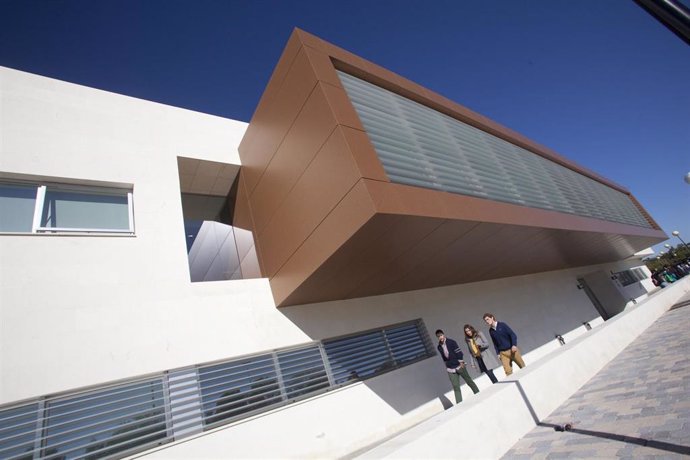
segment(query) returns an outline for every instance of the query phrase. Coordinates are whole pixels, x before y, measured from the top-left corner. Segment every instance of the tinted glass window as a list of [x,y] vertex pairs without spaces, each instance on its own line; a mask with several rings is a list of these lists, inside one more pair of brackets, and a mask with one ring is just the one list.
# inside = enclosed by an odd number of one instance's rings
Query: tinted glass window
[[282,398],[272,355],[261,355],[254,357],[207,367],[199,368],[199,374],[205,423],[210,424],[231,418],[281,402]]
[[37,414],[38,404],[30,404],[0,411],[0,458],[5,458],[32,459],[35,441],[35,430],[37,426]]
[[129,213],[127,193],[113,194],[88,193],[55,189],[49,187],[46,191],[41,220],[41,227],[53,228],[119,230],[129,230]]
[[427,356],[428,354],[424,339],[421,335],[417,325],[413,323],[385,329],[385,332],[387,340],[393,354],[396,365],[400,366],[404,364]]
[[4,184],[0,184],[0,231],[5,232],[32,232],[33,219],[37,190],[37,186],[31,186]]
[[70,398],[48,402],[47,409],[48,424],[46,428],[43,455],[68,459],[80,457],[96,459],[134,448],[154,443],[158,440],[166,438],[166,422],[164,412],[164,398],[162,380],[156,380],[111,388]]
[[367,333],[324,342],[324,346],[336,384],[367,378],[382,372],[393,367],[393,361],[385,342],[382,331],[375,331]]
[[307,347],[302,349],[279,352],[278,357],[283,382],[287,396],[290,399],[309,394],[328,387],[329,383],[328,379],[320,352],[317,346]]

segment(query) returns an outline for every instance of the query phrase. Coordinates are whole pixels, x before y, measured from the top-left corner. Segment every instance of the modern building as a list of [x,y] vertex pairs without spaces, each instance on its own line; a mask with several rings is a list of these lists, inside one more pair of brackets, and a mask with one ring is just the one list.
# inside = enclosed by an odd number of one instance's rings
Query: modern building
[[[249,124],[149,102],[4,68],[0,69],[0,458],[95,458],[140,455],[165,458],[332,457],[348,455],[445,409],[451,389],[431,338],[438,327],[459,339],[465,322],[480,327],[485,310],[514,326],[528,364],[560,347],[556,334],[570,341],[646,296],[654,287],[641,260],[645,249],[667,237],[628,190],[502,126],[397,75],[300,30],[294,30]],[[483,375],[477,381],[481,389],[491,384]]]

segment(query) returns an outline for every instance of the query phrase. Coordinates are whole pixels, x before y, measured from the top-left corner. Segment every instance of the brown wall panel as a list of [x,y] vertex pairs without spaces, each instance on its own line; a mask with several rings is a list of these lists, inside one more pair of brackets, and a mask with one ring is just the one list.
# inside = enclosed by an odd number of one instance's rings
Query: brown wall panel
[[509,225],[504,225],[492,230],[489,237],[473,245],[464,252],[463,257],[472,262],[459,264],[452,270],[448,271],[447,281],[452,282],[457,279],[465,279],[469,282],[482,279],[483,274],[499,266],[503,266],[510,262],[503,256],[512,253],[523,253],[536,249],[521,244],[524,240],[528,240],[534,235],[539,233],[541,229],[530,227],[520,227]]
[[[282,306],[427,288],[618,260],[666,238],[661,230],[646,228],[398,184],[390,182],[334,69],[341,69],[477,127],[621,191],[627,190],[513,131],[381,67],[297,29],[293,33],[240,146],[249,210],[262,272],[269,277],[277,305]],[[251,271],[250,251],[241,264]],[[237,210],[246,217],[247,210]]]
[[340,128],[346,140],[353,158],[356,163],[360,173],[361,177],[374,180],[387,182],[389,181],[381,163],[376,156],[374,148],[365,132],[353,129],[346,126],[341,126]]
[[284,300],[285,305],[301,304],[334,300],[342,298],[342,291],[338,289],[338,278],[347,281],[351,276],[351,272],[343,270],[360,260],[362,254],[372,249],[371,242],[376,241],[404,217],[376,214],[367,222],[333,254],[319,266],[318,270],[304,281],[301,285]]
[[364,129],[357,114],[344,89],[340,87],[336,87],[329,84],[322,84],[322,89],[326,97],[338,124],[350,127],[357,130],[364,131]]
[[333,66],[330,58],[327,54],[305,45],[303,49],[306,54],[312,67],[314,73],[316,77],[320,82],[329,84],[338,88],[342,88],[341,82]]
[[415,187],[401,186],[397,184],[386,182],[374,181],[365,179],[364,183],[369,191],[378,211],[382,213],[411,215],[431,217],[436,218],[446,218],[449,214],[443,201],[443,194],[447,193],[433,190]]
[[375,209],[364,186],[360,180],[321,223],[271,280],[271,286],[277,305],[284,305],[287,297],[310,276],[334,253],[347,241],[367,222],[375,215]]
[[543,241],[547,239],[549,230],[538,228],[532,228],[530,232],[522,236],[516,244],[504,250],[502,258],[498,259],[501,263],[487,269],[480,267],[477,269],[480,271],[479,275],[485,279],[498,278],[508,276],[508,274],[519,274],[525,269],[524,262],[527,256],[532,253],[541,250]]
[[392,260],[376,274],[370,276],[355,289],[349,293],[348,297],[361,297],[387,293],[396,292],[391,286],[397,281],[416,271],[421,264],[433,258],[453,242],[479,224],[474,222],[458,221],[452,221],[446,220],[427,235],[419,240],[417,244],[407,250],[400,253],[398,257]]
[[239,174],[236,199],[233,213],[232,224],[235,229],[235,240],[240,261],[244,260],[250,252],[255,260],[256,270],[248,271],[249,275],[243,273],[243,277],[247,278],[261,277],[261,264],[257,252],[256,243],[253,230],[254,227],[246,184],[245,174],[244,170],[240,170]]
[[246,189],[245,176],[245,172],[242,168],[239,173],[237,191],[237,195],[235,201],[233,219],[233,225],[247,230],[253,230],[253,224],[252,220],[248,194]]
[[320,88],[316,86],[303,107],[265,171],[255,189],[250,195],[252,205],[255,229],[260,235],[264,232],[271,219],[287,195],[294,186],[316,154],[336,128],[336,123],[329,106]]
[[257,109],[239,148],[243,169],[247,169],[247,188],[252,193],[269,163],[291,127],[316,85],[317,81],[312,69],[304,52],[300,51],[276,93],[267,103]]
[[[329,261],[335,258],[341,265],[333,271],[333,275],[330,279],[322,281],[318,287],[325,298],[338,299],[349,298],[349,294],[370,277],[375,275],[386,268],[391,261],[397,258],[400,254],[412,248],[422,239],[432,232],[444,222],[440,219],[431,219],[400,216],[398,220],[394,220],[386,228],[382,234],[374,236],[368,241],[363,241],[354,249],[349,244],[343,245],[344,252],[349,253],[346,260],[339,260],[337,252]],[[378,214],[377,216],[393,219],[397,216]],[[359,232],[355,238],[361,240]]]
[[294,187],[285,198],[281,205],[260,237],[264,243],[266,276],[272,277],[287,260],[336,206],[350,190],[360,178],[357,168],[349,152],[348,146],[340,129],[335,129],[329,138],[303,173]]

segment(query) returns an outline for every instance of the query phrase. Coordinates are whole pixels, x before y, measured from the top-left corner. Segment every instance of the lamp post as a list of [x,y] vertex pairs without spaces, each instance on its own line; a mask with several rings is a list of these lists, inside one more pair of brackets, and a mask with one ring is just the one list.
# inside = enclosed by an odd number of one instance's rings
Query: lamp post
[[666,248],[669,255],[669,261],[672,261],[672,259],[675,259],[676,255],[674,254],[672,246],[669,244],[664,244],[665,249]]
[[[676,230],[674,230],[673,232],[672,230],[672,235],[678,238],[685,247],[686,249],[690,250],[690,248],[686,242],[680,237],[680,232]],[[687,177],[690,178],[690,174],[689,172]]]

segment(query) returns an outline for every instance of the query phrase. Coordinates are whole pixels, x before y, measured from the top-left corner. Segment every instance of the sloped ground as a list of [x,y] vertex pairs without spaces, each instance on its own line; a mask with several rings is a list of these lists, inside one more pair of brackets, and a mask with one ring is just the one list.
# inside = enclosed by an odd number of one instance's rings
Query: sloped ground
[[[504,455],[503,459],[608,458],[688,458],[690,454],[690,295],[686,295],[595,376],[537,427],[520,440]],[[567,431],[559,431],[567,423],[573,427]]]

